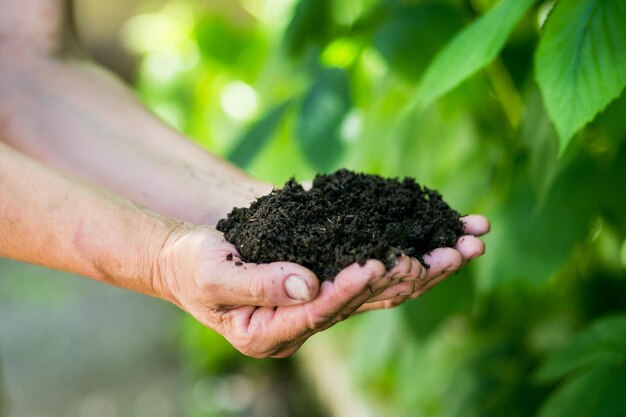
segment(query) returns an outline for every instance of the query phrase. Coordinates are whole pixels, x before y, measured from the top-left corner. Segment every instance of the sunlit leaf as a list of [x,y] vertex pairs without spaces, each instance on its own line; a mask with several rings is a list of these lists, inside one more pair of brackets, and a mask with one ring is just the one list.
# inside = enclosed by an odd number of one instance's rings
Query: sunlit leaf
[[501,0],[499,3],[456,35],[440,52],[429,66],[418,88],[415,99],[423,106],[430,104],[495,59],[505,43],[509,35],[518,22],[533,4],[535,0]]
[[199,49],[204,57],[228,65],[236,65],[241,55],[247,51],[252,47],[259,47],[255,42],[252,31],[237,27],[234,24],[223,17],[209,15],[200,20],[195,29],[195,35]]
[[230,161],[241,167],[247,167],[271,138],[282,120],[285,113],[289,106],[290,102],[285,102],[275,107],[260,120],[253,124],[247,132],[241,137],[236,146],[231,152],[228,157]]
[[323,171],[332,169],[340,158],[343,152],[344,147],[341,141],[341,125],[352,104],[348,74],[342,69],[332,68],[323,71],[314,83],[304,99],[296,122],[295,131],[296,136],[307,158],[314,166]]
[[626,85],[626,7],[625,0],[560,0],[550,14],[537,51],[536,62],[536,76],[542,92],[546,106],[559,133],[561,152],[567,147],[573,135],[590,121],[613,100],[617,97]]

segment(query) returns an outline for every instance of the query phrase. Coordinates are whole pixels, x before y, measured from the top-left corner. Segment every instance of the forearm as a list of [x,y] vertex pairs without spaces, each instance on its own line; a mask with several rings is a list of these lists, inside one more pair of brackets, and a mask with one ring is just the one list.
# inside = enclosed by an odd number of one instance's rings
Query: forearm
[[172,233],[184,227],[177,222],[155,214],[130,201],[71,177],[60,174],[46,167],[0,142],[0,256],[79,274],[114,285],[151,295],[169,299],[168,293],[159,280],[158,268],[161,249]]
[[236,168],[203,150],[161,122],[142,106],[125,85],[102,69],[90,64],[35,55],[6,63],[0,82],[0,133],[5,141],[15,148],[54,167],[97,183],[166,215],[197,223],[213,223],[226,214],[233,206],[245,204],[258,195],[268,191],[268,186],[252,179]]

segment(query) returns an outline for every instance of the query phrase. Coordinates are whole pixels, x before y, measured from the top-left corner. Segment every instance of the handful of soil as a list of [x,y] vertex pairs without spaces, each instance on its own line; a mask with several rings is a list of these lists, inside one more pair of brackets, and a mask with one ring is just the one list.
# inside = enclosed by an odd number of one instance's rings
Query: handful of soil
[[339,271],[355,261],[362,265],[369,259],[379,259],[390,269],[396,262],[396,257],[403,253],[416,257],[423,263],[423,255],[438,247],[453,247],[464,231],[459,213],[448,206],[438,192],[421,186],[412,179],[386,179],[379,176],[356,173],[343,169],[328,175],[317,175],[310,190],[306,191],[292,178],[283,187],[257,199],[249,208],[234,208],[227,218],[219,221],[217,228],[238,250],[243,261],[258,263],[281,261],[295,262],[309,268],[322,280],[333,279]]

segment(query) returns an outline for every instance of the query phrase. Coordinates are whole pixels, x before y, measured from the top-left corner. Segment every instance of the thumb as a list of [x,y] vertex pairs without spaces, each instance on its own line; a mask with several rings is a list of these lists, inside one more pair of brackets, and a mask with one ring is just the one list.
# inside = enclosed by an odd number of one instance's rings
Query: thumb
[[230,305],[283,306],[301,304],[313,299],[319,294],[319,281],[313,272],[299,264],[284,262],[276,262],[268,264],[245,263],[241,264],[230,263],[220,275],[219,303]]

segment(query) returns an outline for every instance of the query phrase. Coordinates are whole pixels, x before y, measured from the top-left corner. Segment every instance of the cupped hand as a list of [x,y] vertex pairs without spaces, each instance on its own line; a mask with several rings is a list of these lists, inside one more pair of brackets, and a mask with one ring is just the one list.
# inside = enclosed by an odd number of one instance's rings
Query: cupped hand
[[484,253],[484,246],[477,236],[488,232],[489,224],[483,216],[468,216],[463,219],[467,235],[460,238],[455,248],[438,248],[423,258],[430,266],[427,270],[416,259],[405,256],[400,257],[397,264],[389,272],[378,260],[369,260],[362,266],[355,263],[345,268],[331,281],[319,282],[313,272],[298,264],[283,262],[264,264],[244,263],[239,260],[237,249],[212,227],[202,226],[181,229],[173,233],[166,242],[157,263],[159,286],[167,290],[167,297],[202,323],[220,333],[240,352],[253,357],[283,357],[291,355],[312,335],[326,329],[358,312],[392,307],[424,293],[472,259]]

